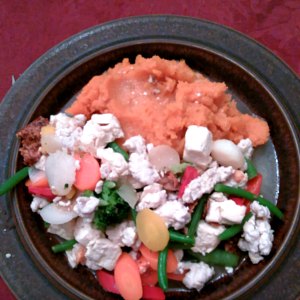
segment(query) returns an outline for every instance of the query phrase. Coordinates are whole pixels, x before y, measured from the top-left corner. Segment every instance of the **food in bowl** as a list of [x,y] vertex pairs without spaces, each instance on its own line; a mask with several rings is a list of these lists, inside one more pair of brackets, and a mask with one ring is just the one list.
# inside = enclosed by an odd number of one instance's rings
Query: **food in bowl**
[[30,206],[33,212],[38,212],[46,224],[48,232],[55,234],[66,241],[52,247],[53,252],[65,252],[71,268],[83,265],[96,272],[97,278],[104,289],[128,299],[151,298],[163,299],[169,280],[181,281],[187,288],[200,290],[214,277],[215,265],[221,265],[231,274],[238,265],[240,251],[247,252],[252,263],[257,264],[272,250],[273,232],[270,225],[271,213],[282,219],[283,213],[273,204],[260,195],[260,189],[263,179],[251,162],[253,147],[265,143],[269,136],[269,128],[265,121],[239,112],[227,91],[225,84],[212,82],[192,70],[183,62],[169,61],[156,57],[148,59],[138,56],[135,65],[126,60],[99,76],[92,79],[66,113],[53,114],[49,119],[39,118],[17,134],[22,140],[21,153],[29,166],[29,180],[25,183],[33,197]]

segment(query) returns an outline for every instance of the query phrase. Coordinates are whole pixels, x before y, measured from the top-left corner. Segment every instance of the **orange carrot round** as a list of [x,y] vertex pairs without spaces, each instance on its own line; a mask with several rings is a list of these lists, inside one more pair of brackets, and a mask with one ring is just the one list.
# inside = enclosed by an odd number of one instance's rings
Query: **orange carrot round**
[[75,154],[75,159],[80,161],[80,168],[76,172],[75,182],[74,184],[77,189],[81,191],[88,190],[94,190],[97,183],[100,180],[101,176],[100,171],[100,167],[98,161],[91,154],[87,153],[86,153],[82,156],[78,155],[80,154]]
[[114,274],[116,285],[122,297],[126,300],[137,300],[142,298],[143,292],[141,277],[139,271],[138,265],[129,254],[123,253],[119,258],[117,262],[114,270]]
[[[152,251],[143,244],[142,244],[139,250],[144,258],[150,263],[150,267],[154,270],[157,270],[158,261],[158,257],[159,253],[154,251]],[[173,251],[169,249],[168,251],[167,264],[167,272],[170,273],[174,273],[177,268],[178,262],[176,256],[175,256]]]

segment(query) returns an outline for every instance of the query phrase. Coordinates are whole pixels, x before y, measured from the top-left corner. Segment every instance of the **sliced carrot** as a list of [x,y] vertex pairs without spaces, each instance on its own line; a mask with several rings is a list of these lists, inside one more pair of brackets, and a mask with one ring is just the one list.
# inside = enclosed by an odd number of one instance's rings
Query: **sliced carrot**
[[171,273],[167,273],[167,275],[168,279],[169,279],[182,282],[185,275],[186,274],[179,274]]
[[152,286],[156,285],[158,281],[158,274],[156,270],[148,269],[146,272],[141,274],[141,278],[142,282],[143,285]]
[[82,156],[78,155],[80,154],[75,154],[75,159],[80,161],[80,168],[76,172],[75,182],[74,184],[77,189],[81,191],[88,190],[94,190],[97,183],[100,179],[101,178],[100,171],[100,167],[98,162],[96,158],[94,158],[91,154],[87,153],[86,153]]
[[124,252],[119,258],[115,266],[114,272],[114,276],[116,284],[116,286],[120,293],[122,297],[126,300],[137,300],[142,298],[143,292],[141,277],[139,271],[138,265],[130,255]]
[[[148,261],[149,261],[150,265],[153,270],[157,270],[158,258],[158,252],[154,251],[152,251],[149,249],[143,244],[142,244],[139,250],[144,258]],[[174,273],[177,268],[178,262],[176,256],[175,256],[173,251],[169,249],[168,251],[167,264],[167,272],[170,273]]]

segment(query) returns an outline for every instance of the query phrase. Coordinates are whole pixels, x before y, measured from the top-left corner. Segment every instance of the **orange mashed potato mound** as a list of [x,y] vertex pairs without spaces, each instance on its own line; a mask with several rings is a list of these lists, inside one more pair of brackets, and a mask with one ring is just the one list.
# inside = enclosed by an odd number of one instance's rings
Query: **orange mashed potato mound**
[[147,141],[155,145],[167,144],[182,152],[186,130],[189,125],[206,126],[212,133],[214,139],[227,138],[237,143],[244,138],[250,138],[254,146],[262,145],[269,139],[269,127],[264,120],[239,112],[236,107],[236,103],[227,92],[226,83],[212,82],[199,73],[194,71],[183,61],[168,60],[155,56],[151,58],[144,58],[138,55],[134,64],[130,64],[129,60],[125,59],[114,67],[109,69],[101,75],[93,77],[84,88],[67,112],[73,114],[83,113],[88,117],[94,113],[112,113],[118,118],[124,131],[126,138],[136,135],[142,135]]

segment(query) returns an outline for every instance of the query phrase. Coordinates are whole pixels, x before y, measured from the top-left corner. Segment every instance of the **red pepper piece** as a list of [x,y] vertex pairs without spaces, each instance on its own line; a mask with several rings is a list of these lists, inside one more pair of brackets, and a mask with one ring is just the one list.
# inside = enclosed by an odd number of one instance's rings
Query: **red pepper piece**
[[29,193],[40,197],[45,198],[48,200],[52,200],[57,196],[53,194],[50,188],[51,187],[40,187],[28,186],[28,189]]
[[180,198],[182,198],[184,191],[187,186],[191,181],[199,176],[197,169],[191,166],[187,166],[182,177],[180,186],[178,194],[179,199]]
[[260,193],[263,178],[261,174],[258,174],[257,176],[248,181],[247,185],[246,190],[254,194],[259,195]]
[[158,287],[154,286],[143,286],[143,299],[154,300],[165,300],[165,295],[162,289]]
[[116,286],[115,280],[113,275],[103,270],[99,270],[96,272],[98,280],[103,289],[109,292],[117,294],[120,294],[119,291]]

